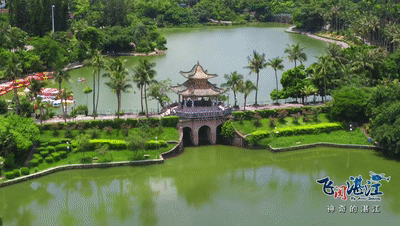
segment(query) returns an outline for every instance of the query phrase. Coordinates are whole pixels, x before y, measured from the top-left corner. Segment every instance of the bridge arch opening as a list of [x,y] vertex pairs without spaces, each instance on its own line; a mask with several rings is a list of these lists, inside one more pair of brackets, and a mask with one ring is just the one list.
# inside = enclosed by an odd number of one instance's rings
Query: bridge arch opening
[[221,124],[217,126],[216,129],[216,144],[224,144],[224,138],[222,134],[221,133],[223,124]]
[[198,132],[199,144],[200,145],[210,145],[212,140],[212,136],[211,129],[209,126],[205,125],[201,127],[200,128]]
[[183,143],[184,147],[190,146],[194,146],[193,139],[194,139],[193,134],[193,130],[189,127],[184,127],[183,130]]

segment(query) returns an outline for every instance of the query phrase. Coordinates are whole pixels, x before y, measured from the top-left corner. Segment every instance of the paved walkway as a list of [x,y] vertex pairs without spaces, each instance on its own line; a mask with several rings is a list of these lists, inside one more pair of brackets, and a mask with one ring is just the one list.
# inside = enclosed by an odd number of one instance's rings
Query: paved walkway
[[[257,107],[255,107],[251,105],[246,106],[246,110],[257,110],[272,109],[281,108],[300,107],[305,106],[302,104],[285,104],[275,105],[267,104],[265,105],[260,105]],[[80,115],[75,118],[67,118],[67,122],[71,122],[84,121],[93,120],[95,119],[91,116],[86,116]],[[160,118],[166,116],[171,115],[171,109],[175,108],[177,107],[173,107],[160,114],[152,113],[154,114],[149,114],[149,118],[150,117],[156,118],[154,117]],[[97,117],[96,116],[96,120],[112,120],[118,117],[115,115],[101,115]],[[43,124],[47,123],[51,123],[64,122],[63,118],[60,116],[47,120],[43,121]],[[121,119],[134,118],[146,118],[146,116],[140,116],[137,114],[127,114],[120,116]],[[322,106],[325,104],[320,103],[312,106]],[[240,110],[243,110],[243,106],[240,106]],[[36,120],[37,123],[40,123],[40,120]]]
[[341,41],[339,41],[331,39],[318,36],[308,32],[295,31],[292,29],[296,26],[290,26],[286,31],[286,32],[299,34],[306,35],[312,38],[324,41],[326,42],[335,43],[339,45],[344,48],[347,48],[351,46],[345,42]]

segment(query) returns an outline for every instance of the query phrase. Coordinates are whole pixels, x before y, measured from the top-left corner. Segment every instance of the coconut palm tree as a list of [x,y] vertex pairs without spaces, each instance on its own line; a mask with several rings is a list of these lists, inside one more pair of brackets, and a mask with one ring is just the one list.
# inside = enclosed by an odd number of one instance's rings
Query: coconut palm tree
[[36,98],[34,105],[35,105],[35,110],[38,109],[40,113],[40,124],[42,127],[42,122],[45,117],[44,109],[45,107],[45,102],[42,102],[42,98],[38,97],[40,98]]
[[[59,92],[61,92],[62,86],[62,82],[65,81],[69,81],[70,77],[69,73],[64,68],[65,65],[61,64],[57,66],[55,71],[53,75],[54,77],[54,81],[59,83]],[[65,117],[65,109],[63,103],[62,95],[60,95],[61,101],[61,105],[62,109],[63,117]],[[63,119],[66,120],[66,118]]]
[[292,62],[294,61],[295,65],[295,69],[297,66],[297,60],[301,61],[299,62],[301,63],[305,61],[307,61],[307,55],[302,51],[304,51],[304,47],[301,47],[299,43],[298,43],[290,45],[288,43],[288,48],[286,48],[284,53],[287,53],[289,61]]
[[11,56],[8,61],[5,69],[6,73],[6,77],[13,80],[14,82],[13,86],[14,94],[14,98],[16,106],[16,112],[17,116],[19,114],[19,110],[20,104],[18,96],[18,90],[16,82],[16,79],[21,76],[23,70],[22,69],[22,65],[19,58],[15,53],[11,53]]
[[133,69],[134,73],[134,82],[137,83],[137,84],[141,91],[141,99],[142,113],[143,111],[143,92],[146,106],[146,116],[148,117],[147,93],[146,91],[147,89],[147,85],[152,84],[150,83],[154,82],[154,77],[156,76],[156,72],[153,68],[157,65],[153,62],[149,62],[149,61],[145,59],[143,60],[139,60],[139,64]]
[[265,54],[260,55],[255,51],[253,51],[253,55],[252,59],[249,55],[248,59],[248,63],[249,65],[244,68],[246,68],[250,69],[250,73],[248,74],[255,73],[256,73],[257,76],[256,87],[255,104],[253,105],[257,106],[258,89],[259,75],[260,70],[266,67],[266,65]]
[[252,81],[248,80],[246,82],[242,81],[240,82],[238,86],[239,88],[239,92],[243,93],[244,95],[244,109],[245,111],[247,97],[252,91],[257,90],[257,88]]
[[238,107],[237,104],[236,92],[238,91],[238,85],[243,79],[243,75],[240,74],[235,71],[230,74],[225,74],[224,77],[227,81],[226,83],[222,84],[222,87],[227,87],[231,89],[233,91],[235,103],[234,101],[234,108],[236,108]]
[[331,57],[326,55],[324,55],[319,58],[319,60],[316,70],[316,77],[322,77],[324,82],[324,100],[326,103],[326,84],[327,76],[332,69],[333,69]]
[[307,102],[307,97],[312,94],[314,94],[319,90],[313,85],[308,85],[304,86],[301,90],[301,92],[305,95],[306,101],[304,102]]
[[[62,89],[64,90],[60,91],[59,96],[61,100],[61,105],[63,109],[62,109],[64,121],[66,122],[66,117],[67,105],[66,100],[67,100],[72,97],[73,97],[73,92],[67,89]],[[64,99],[64,104],[63,102]]]
[[[101,70],[106,68],[106,62],[105,58],[101,55],[99,50],[92,50],[90,54],[92,56],[90,60],[88,61],[88,65],[94,67],[93,72],[93,113],[94,119],[96,118],[99,99],[100,87],[100,74]],[[96,98],[96,73],[97,75],[97,101]]]
[[271,60],[270,58],[266,65],[273,68],[275,72],[276,82],[276,104],[278,104],[278,83],[277,74],[277,70],[282,70],[284,69],[284,65],[281,63],[283,62],[282,58],[277,57]]
[[33,96],[36,100],[38,94],[40,93],[42,88],[46,87],[46,82],[44,82],[34,79],[33,80],[32,78],[31,83],[29,86],[29,91],[31,95],[32,98]]
[[131,87],[132,89],[132,84],[129,84],[130,80],[128,70],[123,66],[123,62],[119,59],[115,57],[111,63],[108,68],[111,72],[103,74],[103,77],[107,77],[110,78],[110,82],[104,83],[113,90],[112,91],[116,93],[117,97],[117,103],[118,105],[117,114],[118,119],[120,115],[121,101],[121,96],[122,92],[128,92]]
[[[305,61],[307,61],[307,55],[303,52],[304,50],[304,48],[299,45],[301,44],[298,43],[290,45],[288,43],[288,48],[285,49],[284,53],[287,53],[289,61],[292,62],[294,61],[295,65],[295,69],[297,66],[297,60],[301,61],[299,62],[301,63]],[[296,71],[296,82],[297,80],[297,69]],[[296,103],[297,101],[297,95],[296,97]]]

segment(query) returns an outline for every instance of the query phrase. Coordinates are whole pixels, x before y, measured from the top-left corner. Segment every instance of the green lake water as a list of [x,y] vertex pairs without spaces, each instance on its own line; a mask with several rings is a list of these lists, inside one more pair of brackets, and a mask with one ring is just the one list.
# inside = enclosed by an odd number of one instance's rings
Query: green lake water
[[[281,153],[274,153],[264,150],[248,150],[225,146],[205,146],[196,148],[186,148],[182,155],[166,160],[164,164],[139,167],[124,167],[104,169],[76,170],[65,171],[0,189],[0,215],[6,225],[178,225],[400,225],[400,181],[398,177],[400,170],[400,163],[380,157],[375,151],[326,148],[318,148]],[[350,176],[362,175],[364,184],[369,177],[369,170],[391,176],[390,182],[382,181],[380,189],[384,193],[380,202],[345,201],[325,195],[316,180],[328,176],[334,181],[334,185],[344,185]],[[361,205],[370,205],[370,213],[361,213]],[[350,205],[359,205],[358,213],[350,213]],[[337,208],[334,213],[327,213],[327,205],[333,205]],[[338,209],[339,205],[347,205],[346,213],[339,213]],[[372,213],[372,205],[380,205],[380,213]]]
[[[234,71],[241,73],[248,79],[256,82],[256,75],[249,75],[249,70],[244,68],[248,63],[247,57],[252,55],[253,50],[266,54],[266,59],[285,56],[284,51],[288,44],[300,43],[304,48],[309,60],[303,63],[307,66],[316,61],[318,56],[324,53],[327,43],[297,34],[286,33],[287,25],[269,23],[259,27],[243,27],[195,29],[173,29],[165,32],[168,50],[166,55],[154,57],[144,57],[156,63],[157,79],[161,80],[170,78],[173,85],[180,84],[186,80],[180,75],[179,71],[189,71],[198,62],[210,73],[215,73],[219,76],[209,81],[219,85],[225,82],[223,76]],[[87,98],[82,90],[87,86],[92,86],[92,68],[86,67],[70,71],[72,79],[66,86],[74,92],[76,105],[84,105],[88,104],[90,112],[92,108],[92,93]],[[262,69],[260,74],[258,102],[263,103],[270,101],[270,93],[275,87],[275,78],[273,68]],[[117,108],[117,96],[103,83],[107,80],[102,78],[99,108],[99,114],[114,113]],[[140,92],[133,83],[132,93],[122,93],[122,109],[126,112],[138,112],[140,108]],[[132,68],[137,62],[140,57],[123,57],[131,74]],[[155,101],[149,101],[149,110],[154,112],[158,109]],[[286,57],[284,61],[285,70],[294,67],[294,63],[290,63]],[[248,98],[248,104],[254,102],[255,91]],[[177,94],[169,93],[172,101],[177,100]],[[243,95],[238,94],[239,104],[243,104]],[[86,82],[78,82],[78,78],[86,77]],[[230,94],[230,103],[233,103],[233,94]],[[282,72],[278,71],[278,80],[280,80]],[[279,89],[283,88],[279,84]]]

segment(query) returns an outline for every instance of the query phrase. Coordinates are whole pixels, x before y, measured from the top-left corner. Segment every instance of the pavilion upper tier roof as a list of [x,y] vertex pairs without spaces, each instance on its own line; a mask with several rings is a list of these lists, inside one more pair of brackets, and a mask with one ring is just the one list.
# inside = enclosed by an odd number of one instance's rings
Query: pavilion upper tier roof
[[189,79],[189,78],[194,79],[208,79],[213,78],[218,76],[215,74],[208,74],[206,69],[205,71],[202,66],[201,66],[198,61],[197,63],[190,71],[186,72],[180,71],[180,74],[185,77]]
[[172,91],[173,91],[178,94],[184,96],[217,96],[222,94],[227,91],[226,90],[218,87],[214,84],[211,84],[208,80],[204,79],[188,79],[187,81],[182,84],[178,84],[177,86],[171,86]]

